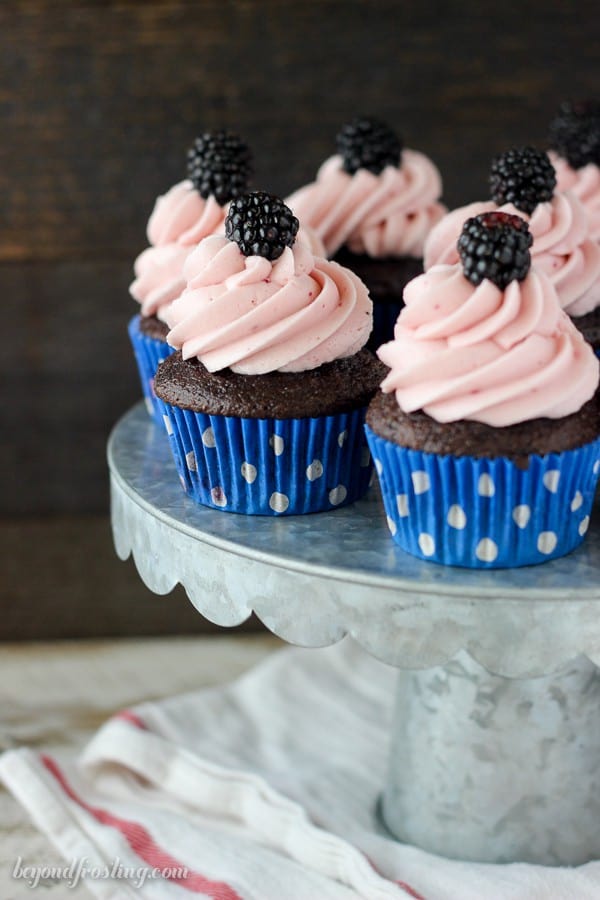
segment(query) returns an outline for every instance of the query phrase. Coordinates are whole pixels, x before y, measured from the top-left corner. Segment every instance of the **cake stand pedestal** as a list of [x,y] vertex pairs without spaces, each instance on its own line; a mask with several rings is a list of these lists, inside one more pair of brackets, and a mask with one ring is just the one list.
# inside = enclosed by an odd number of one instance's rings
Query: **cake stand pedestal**
[[318,515],[274,518],[234,515],[195,505],[181,490],[166,437],[139,404],[122,418],[110,437],[108,455],[111,479],[112,526],[117,554],[124,560],[131,554],[146,586],[162,595],[181,583],[195,607],[207,618],[222,626],[236,626],[254,612],[271,631],[290,643],[308,647],[327,646],[349,635],[377,658],[399,669],[389,774],[382,793],[381,814],[388,829],[401,840],[445,856],[477,861],[575,865],[600,856],[600,527],[596,513],[584,544],[569,556],[538,566],[512,570],[468,571],[423,562],[404,553],[389,537],[378,488],[354,505]]

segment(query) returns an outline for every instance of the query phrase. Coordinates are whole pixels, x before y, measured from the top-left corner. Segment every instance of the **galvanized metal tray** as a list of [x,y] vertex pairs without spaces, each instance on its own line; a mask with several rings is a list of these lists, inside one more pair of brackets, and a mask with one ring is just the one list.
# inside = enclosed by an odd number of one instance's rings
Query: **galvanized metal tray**
[[330,645],[349,633],[374,656],[402,669],[427,668],[445,663],[463,649],[492,673],[508,677],[533,677],[551,673],[581,653],[600,665],[600,509],[597,502],[585,543],[567,557],[535,566],[512,570],[472,571],[423,562],[403,552],[389,536],[377,483],[364,499],[350,506],[320,514],[274,518],[237,515],[198,506],[183,493],[171,456],[167,438],[139,403],[120,420],[111,436],[107,452],[111,474],[112,523],[117,554],[123,559],[132,554],[141,577],[152,591],[163,594],[181,582],[194,606],[210,620],[223,626],[238,625],[254,611],[270,630],[291,643],[312,647]]

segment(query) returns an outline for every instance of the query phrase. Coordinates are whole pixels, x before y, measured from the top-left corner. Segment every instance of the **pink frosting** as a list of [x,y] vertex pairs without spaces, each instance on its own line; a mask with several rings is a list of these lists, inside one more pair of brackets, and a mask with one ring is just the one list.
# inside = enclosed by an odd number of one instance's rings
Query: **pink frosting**
[[455,264],[459,258],[456,245],[464,223],[468,218],[485,212],[498,210],[519,216],[527,221],[534,241],[531,250],[532,262],[549,276],[557,292],[561,306],[570,316],[581,316],[595,309],[600,303],[600,246],[589,237],[587,216],[580,202],[571,193],[557,192],[551,202],[540,203],[530,217],[509,203],[499,207],[491,201],[475,203],[453,210],[436,225],[425,242],[424,265],[426,270],[437,264]]
[[405,256],[422,257],[425,238],[434,224],[442,217],[446,209],[438,200],[442,192],[441,177],[436,167],[425,155],[409,149],[403,149],[401,167],[387,166],[378,176],[363,168],[351,175],[342,169],[342,156],[334,155],[324,162],[318,172],[316,181],[296,191],[286,201],[301,222],[313,227],[322,239],[328,256],[332,256],[344,245],[354,252],[380,258]]
[[[165,321],[165,308],[184,291],[186,284],[183,269],[185,261],[194,248],[176,243],[169,244],[148,248],[139,255],[134,264],[135,279],[130,286],[130,293],[141,305],[141,313],[145,316],[156,315],[160,320]],[[304,241],[310,248],[314,255],[324,256],[323,243],[314,230],[307,227],[299,228],[298,238]]]
[[155,315],[164,322],[164,309],[185,289],[185,280],[183,276],[183,267],[191,248],[173,242],[162,246],[148,248],[139,255],[134,264],[135,279],[129,287],[130,295],[141,304],[141,313],[145,316]]
[[315,230],[315,229],[304,224],[299,227],[297,234],[296,240],[299,240],[308,245],[309,248],[314,256],[321,257],[327,256],[326,255],[324,244],[322,240]]
[[192,247],[209,234],[223,232],[227,208],[220,205],[213,196],[203,199],[193,186],[191,181],[187,180],[177,184],[157,199],[147,227],[147,234],[150,246],[139,255],[134,263],[135,279],[129,288],[131,296],[141,304],[141,311],[144,316],[155,315],[164,322],[164,308],[184,290],[183,265]]
[[522,282],[512,281],[503,292],[487,279],[475,287],[464,276],[460,265],[437,265],[409,283],[404,292],[405,307],[397,319],[394,340],[379,347],[378,356],[391,368],[381,387],[387,393],[394,391],[400,408],[408,413],[421,409],[439,422],[474,420],[499,428],[539,417],[560,418],[577,411],[594,395],[600,379],[599,362],[592,349],[561,308],[554,288],[547,276],[533,268]]
[[186,245],[196,244],[204,237],[217,232],[223,225],[228,208],[220,205],[212,195],[205,199],[195,190],[191,181],[186,180],[175,185],[163,195],[158,197],[148,222],[147,233],[149,243],[155,247],[174,242]]
[[241,374],[261,374],[273,371],[301,371],[311,369],[336,359],[353,355],[365,344],[372,327],[372,305],[364,284],[350,271],[332,262],[314,256],[307,244],[299,239],[274,262],[258,256],[245,257],[235,243],[221,236],[211,236],[202,241],[185,262],[186,290],[166,309],[166,319],[171,329],[166,340],[187,359],[196,356],[211,373],[228,367]]
[[577,170],[573,169],[565,159],[560,157],[551,150],[548,155],[556,171],[558,189],[562,191],[571,191],[583,205],[588,215],[590,236],[600,243],[600,167],[592,163],[588,164]]

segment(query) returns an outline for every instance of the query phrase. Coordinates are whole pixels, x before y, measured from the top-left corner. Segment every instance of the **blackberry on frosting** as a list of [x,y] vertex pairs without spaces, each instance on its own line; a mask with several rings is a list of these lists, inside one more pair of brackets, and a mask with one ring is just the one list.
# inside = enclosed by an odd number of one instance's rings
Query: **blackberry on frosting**
[[557,114],[551,123],[549,131],[550,144],[551,148],[567,161],[573,169],[580,169],[590,163],[600,166],[600,102],[589,100],[574,102],[566,101],[561,104]]
[[486,279],[492,282],[502,290],[513,280],[523,281],[530,270],[531,259],[529,249],[532,243],[532,236],[526,221],[518,216],[500,212],[488,212],[468,219],[464,224],[457,246],[465,277],[473,284],[477,285]]
[[539,203],[551,201],[556,187],[556,173],[547,154],[530,146],[508,149],[493,159],[490,172],[490,187],[492,200],[499,206],[510,202],[519,210],[531,215]]
[[362,167],[377,175],[388,165],[399,166],[402,152],[402,142],[396,133],[383,121],[370,117],[357,117],[350,122],[344,125],[336,137],[337,148],[343,159],[343,169],[352,175]]
[[290,209],[280,198],[266,192],[256,191],[232,200],[225,222],[225,236],[235,242],[245,256],[260,256],[272,261],[280,257],[286,247],[293,246],[299,227],[299,222]]
[[224,130],[219,130],[214,132],[205,132],[196,139],[193,146],[188,152],[188,175],[194,186],[202,198],[207,199],[210,195],[214,196],[218,203],[223,205],[246,191],[252,170],[252,158],[248,146],[234,133]]

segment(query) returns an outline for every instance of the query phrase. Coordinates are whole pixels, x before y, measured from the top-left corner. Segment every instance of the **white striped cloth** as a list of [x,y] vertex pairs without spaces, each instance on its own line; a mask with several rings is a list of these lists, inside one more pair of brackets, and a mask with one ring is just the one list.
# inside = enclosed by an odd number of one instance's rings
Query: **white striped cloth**
[[87,887],[103,900],[201,897],[216,900],[403,900],[600,900],[600,862],[573,869],[547,868],[519,864],[500,866],[470,864],[442,859],[390,839],[377,824],[376,803],[385,775],[395,672],[347,640],[334,648],[315,650],[287,649],[274,654],[235,683],[140,706],[111,719],[97,734],[79,759],[57,758],[24,749],[5,753],[0,759],[0,777],[70,864],[87,867]]

